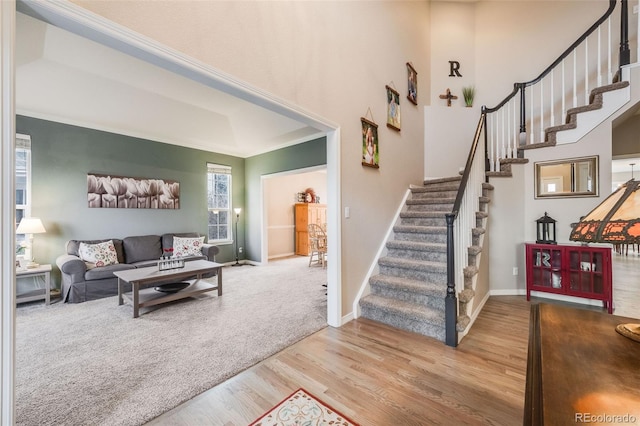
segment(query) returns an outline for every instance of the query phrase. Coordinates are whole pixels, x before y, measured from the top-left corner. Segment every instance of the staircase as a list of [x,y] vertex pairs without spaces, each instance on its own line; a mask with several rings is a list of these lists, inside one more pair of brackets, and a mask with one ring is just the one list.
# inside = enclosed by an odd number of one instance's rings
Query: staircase
[[[393,234],[386,244],[387,253],[378,260],[379,273],[369,279],[371,293],[360,300],[361,316],[395,327],[445,341],[445,300],[447,285],[446,227],[445,214],[451,212],[462,178],[458,176],[424,181],[424,186],[411,188],[411,195],[399,216],[398,224],[393,227]],[[488,215],[489,194],[493,189],[493,185],[482,183],[482,195],[479,199],[475,228],[469,230],[472,235],[472,245],[467,248],[468,262],[464,267],[464,289],[457,294],[459,306],[456,327],[459,332],[464,331],[470,323],[470,310],[475,294],[475,286]],[[629,82],[625,81],[592,90],[589,104],[568,111],[565,124],[546,129],[544,142],[526,145],[519,149],[524,150],[554,146],[560,141],[562,132],[576,130],[584,133],[579,124],[579,115],[604,110],[603,119],[611,115],[611,105],[606,109],[602,94],[615,91],[627,93],[614,97],[620,99],[628,96]],[[528,163],[527,158],[502,158],[499,171],[486,171],[486,177],[510,177],[512,165]]]
[[[494,108],[483,107],[477,130],[469,154],[463,176],[425,181],[423,187],[411,188],[411,194],[386,245],[386,254],[378,260],[379,273],[369,279],[370,294],[359,300],[362,316],[383,323],[445,341],[447,345],[456,346],[459,338],[457,332],[467,330],[471,322],[469,310],[473,302],[488,213],[489,193],[494,187],[484,182],[487,178],[511,176],[511,166],[529,162],[524,156],[525,150],[576,142],[630,101],[628,71],[622,68],[629,64],[630,54],[627,23],[627,3],[621,0],[620,40],[611,39],[611,16],[618,2],[610,0],[608,10],[541,74],[531,81],[514,84],[514,90]],[[584,49],[585,56],[594,59],[586,62],[582,74],[577,71],[576,53]],[[614,78],[610,52],[619,44],[620,55],[618,68]],[[590,38],[595,40],[598,47],[595,55],[587,54]],[[565,111],[565,99],[570,93],[574,107]],[[549,96],[542,88],[549,87],[560,90]],[[554,81],[554,71],[560,69],[560,81]],[[577,75],[584,75],[583,81],[577,86]],[[474,224],[475,197],[479,197]],[[565,86],[565,65],[569,70],[566,75],[569,80]],[[609,34],[601,45],[602,32]],[[585,106],[578,106],[578,99],[584,99]],[[555,106],[561,106],[558,118],[555,112]],[[455,257],[455,262],[448,262],[447,255]],[[614,80],[612,84],[602,85],[603,81]],[[481,139],[486,146],[478,148]],[[542,108],[534,111],[534,103]],[[449,227],[445,220],[446,214],[449,218]],[[464,210],[464,221],[459,219]]]
[[[378,260],[379,274],[372,276],[369,281],[371,293],[359,301],[363,317],[440,340],[445,341],[445,299],[447,284],[446,232],[445,214],[450,213],[457,193],[461,176],[424,181],[424,186],[411,188],[411,196],[400,215],[399,222],[393,229],[393,235],[386,244],[387,254]],[[465,289],[460,295],[460,315],[458,319],[458,328],[463,330],[470,321],[466,307],[473,297],[474,278],[478,271],[476,262],[482,250],[481,237],[485,231],[484,225],[488,216],[487,207],[489,199],[486,195],[494,187],[485,183],[477,214],[477,227],[472,230],[474,245],[469,248],[469,264],[465,271]]]

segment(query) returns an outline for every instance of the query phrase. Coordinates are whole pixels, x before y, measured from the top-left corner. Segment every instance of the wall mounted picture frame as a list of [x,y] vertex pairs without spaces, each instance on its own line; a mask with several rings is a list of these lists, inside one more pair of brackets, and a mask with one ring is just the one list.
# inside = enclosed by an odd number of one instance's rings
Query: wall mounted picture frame
[[140,209],[180,209],[180,183],[170,180],[138,178],[89,173],[87,177],[88,208],[117,208]]
[[387,127],[391,128],[400,132],[401,128],[401,113],[399,99],[399,92],[387,85],[386,87],[387,95]]
[[379,168],[378,129],[378,125],[361,116],[362,134],[362,165],[365,166],[375,168]]
[[406,63],[407,68],[407,72],[408,90],[407,99],[415,105],[417,105],[417,72],[409,62]]

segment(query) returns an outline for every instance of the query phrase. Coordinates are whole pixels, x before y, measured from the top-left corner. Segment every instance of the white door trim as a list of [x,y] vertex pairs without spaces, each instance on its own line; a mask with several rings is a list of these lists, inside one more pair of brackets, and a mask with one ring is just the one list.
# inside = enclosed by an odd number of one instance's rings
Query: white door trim
[[1,288],[0,292],[1,338],[1,349],[2,364],[0,373],[1,381],[1,404],[0,425],[14,425],[15,409],[14,398],[15,356],[15,260],[15,131],[15,47],[16,5],[14,0],[1,0],[0,5],[0,32],[1,52],[0,61],[1,95],[0,118],[1,122],[0,181],[1,188],[0,215],[0,272]]

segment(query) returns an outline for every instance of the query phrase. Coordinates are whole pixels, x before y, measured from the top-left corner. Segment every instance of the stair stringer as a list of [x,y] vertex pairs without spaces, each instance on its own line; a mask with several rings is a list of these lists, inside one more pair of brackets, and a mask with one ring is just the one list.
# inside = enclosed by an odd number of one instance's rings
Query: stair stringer
[[381,243],[365,277],[356,296],[352,306],[354,319],[361,316],[360,305],[360,300],[364,297],[370,294],[370,278],[374,275],[378,273],[379,269],[378,260],[386,254],[387,250],[387,242],[392,238],[394,226],[399,223],[401,211],[406,210],[406,201],[411,197],[411,190],[407,189],[403,198],[400,203],[393,220],[390,221],[390,225]]
[[467,248],[468,257],[467,264],[463,269],[464,283],[464,289],[458,293],[458,314],[456,327],[458,332],[458,343],[468,333],[488,298],[488,292],[484,296],[480,302],[475,301],[476,297],[478,282],[480,276],[483,271],[482,266],[488,269],[488,265],[482,263],[483,257],[485,251],[485,238],[488,234],[487,229],[489,213],[489,205],[490,201],[489,192],[494,190],[493,186],[487,183],[482,183],[482,195],[479,199],[478,210],[476,213],[476,227],[468,231],[473,233],[472,246]]
[[631,90],[628,82],[625,81],[617,84],[627,83],[623,87],[601,93],[602,99],[600,108],[585,111],[575,114],[576,128],[563,130],[556,133],[556,144],[559,145],[577,142],[592,130],[606,120],[631,100]]

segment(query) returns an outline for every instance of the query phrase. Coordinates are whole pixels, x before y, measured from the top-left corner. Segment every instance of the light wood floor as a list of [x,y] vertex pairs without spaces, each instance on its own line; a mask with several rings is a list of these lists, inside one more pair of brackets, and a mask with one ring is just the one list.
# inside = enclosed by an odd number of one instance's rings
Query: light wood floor
[[[522,425],[530,303],[522,296],[500,296],[490,298],[469,333],[455,350],[438,341],[393,328],[365,319],[354,320],[339,328],[326,328],[301,341],[152,421],[148,425],[248,425],[298,388],[302,387],[362,425]],[[640,256],[618,257],[614,259],[614,304],[617,315],[637,316],[640,312],[640,293],[638,289]],[[532,303],[549,300],[536,298]]]

